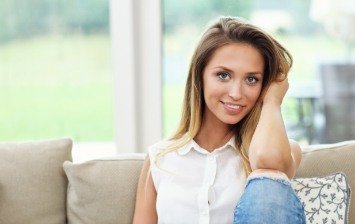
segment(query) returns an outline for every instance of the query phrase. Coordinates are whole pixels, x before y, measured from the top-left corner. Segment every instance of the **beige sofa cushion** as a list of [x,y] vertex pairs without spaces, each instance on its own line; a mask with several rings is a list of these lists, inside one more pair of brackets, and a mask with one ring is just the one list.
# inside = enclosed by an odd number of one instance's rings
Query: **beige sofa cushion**
[[[345,173],[351,190],[355,189],[355,141],[348,141],[335,144],[323,145],[314,145],[303,148],[303,157],[301,162],[300,167],[297,172],[296,177],[311,177],[322,176],[330,174],[341,171]],[[355,205],[354,207],[355,200],[353,195],[350,201],[349,220],[351,221],[355,220]]]
[[67,216],[69,224],[96,224],[100,223],[111,224],[128,224],[132,223],[134,208],[136,189],[140,172],[145,154],[125,154],[105,159],[95,160],[82,163],[74,164],[70,162],[65,162],[63,166],[69,180],[69,184],[67,198]]
[[0,143],[0,223],[13,224],[62,224],[66,222],[65,203],[65,199],[67,187],[67,179],[62,168],[63,161],[71,160],[71,155],[72,141],[69,139],[60,139],[55,140],[20,143]]
[[[134,210],[136,189],[140,172],[145,154],[124,154],[112,158],[89,161],[84,163],[76,164],[69,162],[64,163],[64,168],[69,180],[67,206],[68,224],[74,224],[109,223],[131,224]],[[334,173],[338,171],[343,171],[346,175],[352,189],[354,189],[355,183],[355,141],[331,145],[325,145],[306,147],[304,148],[303,159],[296,177],[308,177],[323,176]],[[355,211],[354,206],[350,206],[350,220],[355,220]],[[355,203],[352,196],[352,204]]]

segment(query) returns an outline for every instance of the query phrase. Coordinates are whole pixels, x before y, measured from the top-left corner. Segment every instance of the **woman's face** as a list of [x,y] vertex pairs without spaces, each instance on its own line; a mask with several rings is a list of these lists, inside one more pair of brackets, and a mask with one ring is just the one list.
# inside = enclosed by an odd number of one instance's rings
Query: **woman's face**
[[264,67],[264,61],[262,56],[257,49],[250,45],[245,43],[232,43],[221,47],[216,50],[212,56],[209,62],[206,66],[203,73],[203,82],[204,98],[206,105],[204,113],[204,122],[222,122],[229,125],[236,124],[250,112],[257,100],[261,92]]

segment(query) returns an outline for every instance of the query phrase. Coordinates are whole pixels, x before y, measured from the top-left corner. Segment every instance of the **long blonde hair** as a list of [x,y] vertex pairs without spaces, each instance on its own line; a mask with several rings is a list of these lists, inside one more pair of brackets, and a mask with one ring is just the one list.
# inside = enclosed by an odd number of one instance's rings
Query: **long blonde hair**
[[170,139],[172,144],[158,153],[155,162],[168,153],[176,150],[186,144],[196,136],[200,129],[202,122],[204,110],[206,106],[203,95],[203,72],[206,66],[216,49],[227,44],[236,43],[246,43],[256,48],[263,57],[264,61],[264,75],[262,85],[262,90],[259,98],[252,110],[239,122],[233,127],[237,149],[242,156],[244,168],[247,176],[251,171],[248,155],[248,149],[254,132],[260,116],[262,103],[261,97],[271,82],[284,79],[292,65],[292,57],[288,51],[272,37],[257,27],[254,26],[241,19],[233,17],[221,17],[208,28],[203,34],[194,52],[191,62],[186,83],[182,114],[179,126],[177,130]]

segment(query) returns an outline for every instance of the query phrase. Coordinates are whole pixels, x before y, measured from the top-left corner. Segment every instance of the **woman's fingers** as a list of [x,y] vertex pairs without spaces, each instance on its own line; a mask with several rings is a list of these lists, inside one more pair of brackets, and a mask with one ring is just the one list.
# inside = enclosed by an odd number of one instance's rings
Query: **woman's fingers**
[[286,77],[284,80],[280,81],[275,81],[271,83],[265,94],[263,99],[263,103],[266,103],[273,102],[278,104],[281,105],[283,99],[289,87],[288,79]]

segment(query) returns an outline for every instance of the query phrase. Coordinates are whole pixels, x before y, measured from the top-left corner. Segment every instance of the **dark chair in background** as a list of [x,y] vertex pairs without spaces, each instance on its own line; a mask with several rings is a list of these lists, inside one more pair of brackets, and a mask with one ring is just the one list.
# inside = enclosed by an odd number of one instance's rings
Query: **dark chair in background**
[[325,123],[324,134],[324,143],[330,143],[338,141],[355,139],[355,64],[324,64],[320,66],[320,77],[322,81],[323,96],[322,99],[324,106]]

